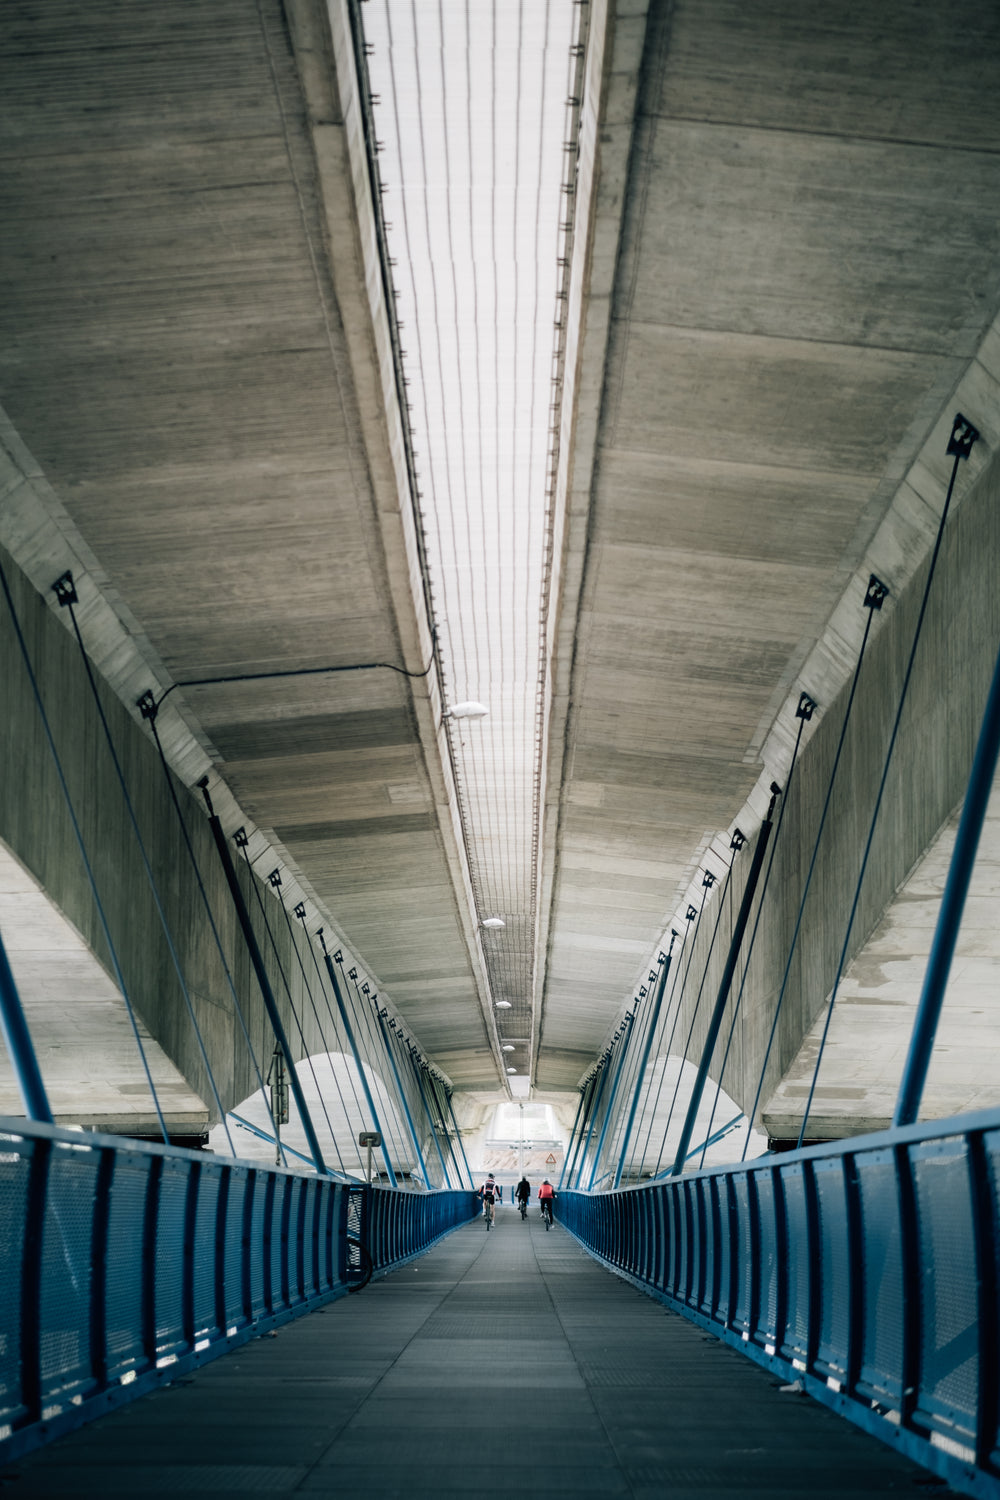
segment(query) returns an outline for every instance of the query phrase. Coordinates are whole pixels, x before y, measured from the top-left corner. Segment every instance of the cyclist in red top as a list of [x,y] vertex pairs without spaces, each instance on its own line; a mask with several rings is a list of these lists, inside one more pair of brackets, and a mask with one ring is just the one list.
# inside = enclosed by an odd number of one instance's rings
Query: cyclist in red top
[[552,1207],[556,1194],[548,1179],[545,1179],[539,1190],[538,1196],[541,1202],[541,1211],[547,1231],[553,1222],[552,1213]]

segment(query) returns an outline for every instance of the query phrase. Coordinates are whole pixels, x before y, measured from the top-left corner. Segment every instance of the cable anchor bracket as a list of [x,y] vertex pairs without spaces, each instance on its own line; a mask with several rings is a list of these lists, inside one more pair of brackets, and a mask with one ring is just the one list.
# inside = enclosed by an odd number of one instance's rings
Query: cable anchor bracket
[[61,607],[69,606],[78,603],[78,595],[71,570],[67,570],[55,580],[52,586],[58,602]]
[[862,607],[879,612],[889,592],[888,588],[876,575],[871,574]]
[[973,446],[980,436],[979,430],[962,413],[956,413],[946,452],[961,459],[968,459]]

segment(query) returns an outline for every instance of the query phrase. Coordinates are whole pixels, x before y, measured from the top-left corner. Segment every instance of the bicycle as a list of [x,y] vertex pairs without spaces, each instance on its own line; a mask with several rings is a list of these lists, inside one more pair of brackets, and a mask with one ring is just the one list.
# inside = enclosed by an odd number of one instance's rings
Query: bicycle
[[518,1200],[518,1204],[522,1221],[526,1220],[527,1214],[527,1200],[522,1198]]
[[543,1219],[545,1223],[546,1233],[552,1226],[553,1222],[552,1201],[554,1201],[550,1198],[541,1200],[541,1211]]
[[484,1204],[484,1215],[486,1222],[486,1232],[489,1232],[493,1225],[495,1212],[495,1204],[486,1200]]

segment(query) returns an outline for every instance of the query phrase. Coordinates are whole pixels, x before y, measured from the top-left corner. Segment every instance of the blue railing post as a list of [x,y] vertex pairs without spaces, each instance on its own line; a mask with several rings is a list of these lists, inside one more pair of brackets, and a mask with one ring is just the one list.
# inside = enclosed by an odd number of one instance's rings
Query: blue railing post
[[0,1024],[10,1060],[16,1075],[19,1090],[27,1117],[35,1122],[55,1124],[18,992],[3,944],[0,938]]
[[1000,752],[1000,659],[998,655],[971,771],[951,862],[939,913],[893,1119],[894,1127],[914,1123],[917,1119],[965,903]]
[[644,1046],[637,1073],[635,1086],[614,1181],[615,1190],[620,1186],[625,1159],[634,1125],[644,1079],[672,961],[673,948],[678,934],[672,929],[668,954],[660,953],[658,959],[660,973],[656,988]]
[[613,1111],[634,1021],[634,1013],[629,1012],[624,1019],[624,1035],[622,1036],[618,1059],[606,1109],[593,1159],[587,1190],[592,1192],[596,1174]]

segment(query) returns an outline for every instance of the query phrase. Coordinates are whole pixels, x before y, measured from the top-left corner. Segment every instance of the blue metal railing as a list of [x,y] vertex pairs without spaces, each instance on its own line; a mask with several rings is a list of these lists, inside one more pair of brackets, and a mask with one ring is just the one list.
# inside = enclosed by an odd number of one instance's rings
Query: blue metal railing
[[600,1195],[561,1192],[557,1215],[594,1255],[677,1310],[810,1393],[969,1494],[1000,1496],[1000,1384],[998,1380],[998,1215],[1000,1211],[1000,1110],[908,1127]]
[[371,1274],[407,1260],[479,1210],[471,1191],[422,1194],[355,1185],[176,1148],[148,1145],[16,1119],[0,1119],[0,1259],[4,1268],[4,1294],[0,1301],[0,1461],[6,1461],[362,1283]]

